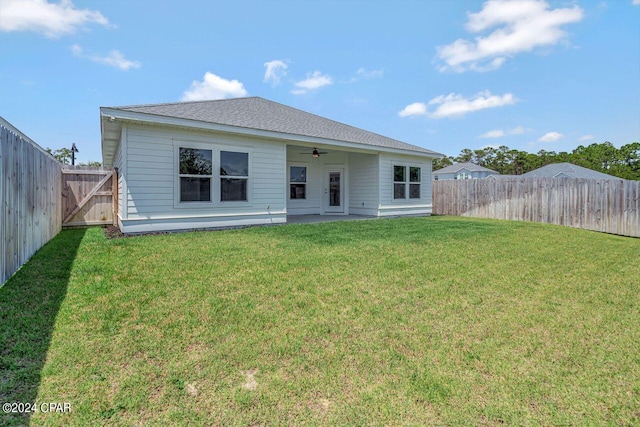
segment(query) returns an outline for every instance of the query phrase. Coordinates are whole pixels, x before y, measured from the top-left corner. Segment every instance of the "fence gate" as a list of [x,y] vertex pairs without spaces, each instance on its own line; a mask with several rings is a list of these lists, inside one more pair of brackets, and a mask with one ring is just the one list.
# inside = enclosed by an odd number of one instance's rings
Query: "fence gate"
[[108,225],[115,224],[117,200],[113,190],[117,187],[117,175],[114,170],[94,167],[83,167],[64,165],[62,172],[62,227],[93,225]]

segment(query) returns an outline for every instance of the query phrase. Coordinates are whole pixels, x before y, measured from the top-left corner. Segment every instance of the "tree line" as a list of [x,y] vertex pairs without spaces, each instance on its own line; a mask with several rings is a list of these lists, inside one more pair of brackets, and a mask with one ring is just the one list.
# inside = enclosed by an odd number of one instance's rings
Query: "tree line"
[[501,146],[497,148],[489,147],[475,150],[463,149],[458,157],[448,156],[433,161],[433,171],[457,163],[470,162],[493,170],[505,175],[519,175],[549,164],[566,162],[625,179],[634,180],[640,180],[640,142],[634,142],[617,148],[610,142],[594,143],[587,146],[580,145],[570,153],[540,150],[536,154],[512,149],[506,146]]
[[[433,161],[433,171],[453,164],[469,162],[485,167],[505,175],[520,175],[549,164],[567,162],[621,178],[632,180],[640,180],[640,142],[634,142],[617,148],[609,141],[602,143],[594,143],[587,146],[580,145],[570,153],[541,150],[535,153],[511,149],[504,145],[497,148],[489,147],[473,150],[467,148],[463,149],[457,157],[447,156]],[[54,150],[47,148],[45,149],[64,164],[70,163],[71,152],[67,147]],[[93,161],[83,164],[89,166],[101,166],[100,162]]]
[[[63,164],[70,164],[72,155],[70,148],[61,148],[53,150],[48,147],[45,150],[60,162]],[[87,161],[89,162],[84,162],[77,164],[80,166],[89,166],[98,167],[102,166],[102,163],[98,161]]]

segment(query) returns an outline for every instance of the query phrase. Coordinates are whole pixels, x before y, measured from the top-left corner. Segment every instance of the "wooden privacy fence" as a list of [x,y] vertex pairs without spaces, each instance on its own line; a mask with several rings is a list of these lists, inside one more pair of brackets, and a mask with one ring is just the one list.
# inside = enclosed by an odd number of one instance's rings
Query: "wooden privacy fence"
[[61,164],[52,156],[46,152],[33,141],[6,121],[0,117],[0,285],[6,280],[38,250],[61,230],[62,214],[60,199],[61,189]]
[[451,215],[542,222],[640,238],[640,181],[579,179],[573,178],[541,178],[501,177],[497,178],[462,180],[442,180],[433,182],[433,214]]
[[72,166],[64,165],[62,171],[62,227],[94,225],[106,225],[115,224],[116,212],[115,212],[117,192],[112,191],[117,187],[117,178],[114,170],[97,167]]

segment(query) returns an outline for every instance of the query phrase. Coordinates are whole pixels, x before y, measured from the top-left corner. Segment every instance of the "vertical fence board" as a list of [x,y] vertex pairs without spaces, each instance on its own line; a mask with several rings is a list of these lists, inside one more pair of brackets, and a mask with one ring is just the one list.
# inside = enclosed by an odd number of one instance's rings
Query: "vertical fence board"
[[571,178],[538,178],[504,177],[479,180],[441,180],[433,182],[433,213],[437,214],[541,222],[586,229],[627,236],[640,237],[640,181],[579,179]]
[[29,138],[0,117],[0,271],[0,283],[4,282],[42,246],[56,235],[61,229],[61,220],[58,214],[60,206],[60,182],[61,164]]

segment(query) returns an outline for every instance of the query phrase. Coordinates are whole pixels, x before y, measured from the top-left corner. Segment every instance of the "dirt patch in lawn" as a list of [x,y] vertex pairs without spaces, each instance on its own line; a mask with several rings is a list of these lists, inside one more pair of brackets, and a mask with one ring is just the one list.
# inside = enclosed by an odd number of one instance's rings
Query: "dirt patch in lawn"
[[246,378],[246,382],[242,385],[245,389],[253,391],[257,388],[258,384],[254,376],[258,371],[257,369],[253,369],[245,372]]
[[110,239],[119,238],[125,237],[125,236],[120,230],[117,226],[105,226],[104,228],[103,226],[103,231],[106,238]]

